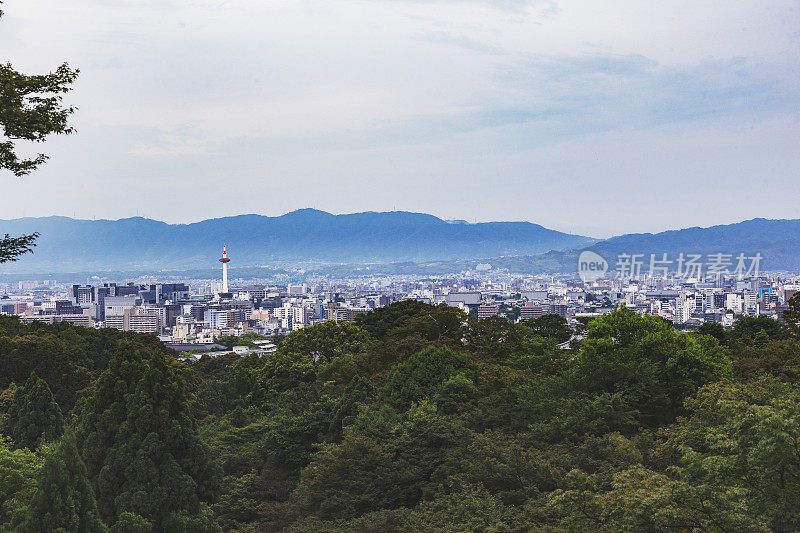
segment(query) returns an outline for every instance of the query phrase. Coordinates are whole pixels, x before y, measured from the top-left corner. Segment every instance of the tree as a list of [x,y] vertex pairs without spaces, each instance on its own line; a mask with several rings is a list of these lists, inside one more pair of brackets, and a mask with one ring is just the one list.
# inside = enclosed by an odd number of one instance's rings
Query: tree
[[253,349],[258,349],[259,345],[253,342],[259,340],[268,340],[269,338],[257,333],[251,332],[240,336],[230,335],[222,335],[214,338],[214,342],[231,349],[235,346],[246,346]]
[[[144,369],[144,363],[131,343],[123,343],[118,352],[109,362],[106,371],[101,374],[95,385],[95,391],[87,400],[83,412],[81,422],[77,436],[79,448],[91,479],[95,480],[105,463],[108,455],[114,445],[119,428],[127,417],[126,400],[127,396],[132,393]],[[101,514],[111,516],[113,509],[106,510],[102,507],[106,502],[101,493],[97,493]]]
[[315,515],[323,519],[342,518],[354,518],[373,511],[413,506],[418,503],[433,473],[444,461],[447,450],[464,438],[463,432],[437,413],[435,405],[423,401],[413,405],[406,414],[407,419],[388,436],[371,437],[353,432],[347,434],[340,445],[323,444],[312,462],[304,469],[291,499],[290,511],[295,517]]
[[17,447],[26,447],[30,449],[36,449],[40,444],[57,439],[61,436],[64,428],[64,422],[61,410],[55,401],[48,384],[37,376],[35,372],[31,373],[22,390],[16,392],[13,403],[3,422],[3,433],[11,437]]
[[299,483],[292,496],[292,506],[297,516],[316,515],[324,519],[344,517],[349,518],[357,517],[365,513],[387,507],[398,507],[395,497],[396,487],[395,465],[393,465],[394,447],[371,438],[354,435],[347,438],[339,445],[323,445],[314,462],[304,470]]
[[216,499],[221,474],[204,442],[198,437],[196,424],[187,400],[183,380],[169,364],[163,354],[154,353],[149,361],[142,360],[140,355],[129,349],[121,351],[110,363],[98,382],[95,392],[87,403],[83,422],[78,435],[83,455],[96,490],[101,517],[108,523],[150,523],[155,530],[162,530],[170,524],[178,530],[216,530],[207,504]]
[[778,321],[768,316],[762,315],[756,317],[744,316],[739,318],[734,324],[732,329],[728,335],[730,344],[752,345],[761,343],[766,340],[779,340],[788,338],[790,335],[790,330]]
[[786,303],[788,304],[788,308],[783,311],[783,318],[786,323],[793,331],[797,332],[800,328],[800,293],[795,293]]
[[725,347],[720,346],[715,338],[705,335],[692,335],[675,332],[671,325],[658,317],[648,315],[642,316],[624,307],[590,322],[577,362],[574,379],[589,391],[595,393],[623,394],[630,406],[639,411],[643,420],[651,424],[659,424],[670,420],[680,411],[684,399],[695,392],[700,385],[729,376],[732,366]]
[[345,388],[351,378],[358,373],[359,367],[365,364],[365,354],[370,346],[371,340],[368,334],[359,327],[347,322],[341,323],[329,321],[298,330],[288,335],[276,352],[265,361],[259,373],[262,390],[257,392],[264,395],[260,400],[262,404],[270,403],[270,408],[277,407],[276,396],[288,392],[292,403],[296,403],[303,408],[320,398],[319,384],[330,381]]
[[505,318],[494,316],[477,321],[473,321],[469,325],[465,337],[471,350],[478,355],[488,359],[502,360],[512,355],[520,355],[513,352],[520,351],[520,346],[523,335],[517,333],[523,329],[519,326],[510,324]]
[[700,325],[696,331],[697,334],[704,335],[708,335],[713,337],[717,339],[720,344],[726,344],[726,336],[725,331],[723,327],[720,323],[716,322],[705,322]]
[[[577,335],[581,335],[585,334],[588,329],[589,323],[596,317],[590,316],[584,316],[580,317],[576,317],[577,325],[576,323],[575,332]],[[593,296],[591,293],[587,296]]]
[[800,390],[795,385],[768,378],[748,384],[723,381],[702,387],[695,397],[686,400],[687,416],[661,431],[665,440],[654,447],[649,463],[661,467],[659,471],[644,466],[639,456],[628,467],[614,472],[607,484],[598,476],[575,469],[565,477],[562,488],[549,495],[551,509],[565,516],[565,524],[571,530],[620,531],[734,531],[738,532],[797,531],[800,526],[800,457],[797,444]]
[[378,308],[368,313],[357,315],[355,319],[356,324],[377,339],[381,339],[385,338],[389,331],[400,325],[407,319],[420,315],[432,312],[435,308],[435,306],[416,300],[411,299],[397,302]]
[[19,256],[32,251],[39,233],[28,234],[20,237],[11,237],[8,233],[0,240],[0,263],[13,261],[17,261]]
[[48,455],[37,477],[37,489],[30,503],[27,514],[27,518],[20,530],[25,533],[54,532],[97,533],[106,532],[107,528],[100,519],[95,498],[87,473],[85,465],[79,455],[74,434],[68,431],[53,452]]
[[749,515],[746,503],[741,501],[742,491],[732,490],[722,490],[718,487],[703,484],[697,485],[656,472],[638,465],[614,474],[609,491],[599,489],[597,477],[577,470],[571,472],[566,476],[565,489],[559,489],[550,494],[549,507],[555,514],[564,516],[564,530],[575,531],[595,531],[611,533],[621,531],[671,531],[692,532],[696,531],[761,533],[769,530],[763,520]]
[[523,323],[532,329],[534,333],[543,337],[555,339],[557,342],[562,343],[570,339],[573,333],[565,318],[555,314],[547,314],[542,316],[524,321]]
[[483,486],[466,483],[455,483],[448,492],[431,501],[424,501],[413,510],[407,517],[405,527],[407,531],[428,531],[437,532],[460,531],[506,531],[510,529],[504,519],[505,510],[501,501],[489,493]]
[[47,324],[39,322],[23,325],[16,316],[0,316],[0,389],[7,387],[12,383],[23,384],[32,371],[47,382],[63,413],[70,412],[82,391],[90,388],[117,352],[122,341],[127,341],[142,353],[165,349],[156,336],[129,332],[123,332],[110,328],[98,329],[75,326],[66,322]]
[[474,378],[473,363],[468,355],[456,352],[448,348],[431,346],[413,355],[407,360],[395,365],[388,377],[383,394],[387,402],[403,411],[409,408],[413,402],[425,399],[430,399],[445,386],[448,380],[456,375],[460,375],[471,385]]
[[701,388],[696,396],[687,400],[686,405],[691,414],[669,431],[665,450],[673,450],[671,455],[677,458],[671,470],[685,479],[692,480],[696,485],[713,487],[716,492],[732,493],[741,504],[742,511],[774,531],[797,531],[800,526],[800,451],[798,447],[798,425],[800,421],[800,390],[796,384],[788,384],[769,378],[749,384],[720,382]]
[[482,319],[478,321],[471,321],[465,335],[467,346],[478,358],[506,364],[516,364],[531,357],[539,357],[545,354],[548,350],[552,351],[557,341],[553,339],[544,337],[523,323],[513,325],[503,318],[494,316]]
[[285,355],[293,359],[302,359],[303,363],[320,366],[330,363],[344,355],[351,355],[365,351],[369,341],[368,337],[362,329],[347,322],[339,323],[328,321],[306,328],[300,329],[287,336],[281,345],[276,356]]
[[432,344],[457,348],[462,347],[468,317],[466,313],[457,308],[442,304],[436,307],[428,306],[423,308],[417,313],[400,320],[395,327],[388,332],[386,340],[392,347],[387,350],[390,358],[393,353],[400,356],[409,355]]
[[25,448],[14,450],[13,445],[9,438],[0,437],[0,531],[9,531],[24,520],[28,504],[36,488],[36,473],[42,465],[42,455]]
[[[71,134],[74,130],[66,122],[76,108],[62,105],[63,94],[71,90],[71,85],[77,77],[79,71],[71,69],[65,62],[52,73],[41,75],[26,75],[15,70],[11,64],[0,64],[0,126],[2,130],[0,137],[0,170],[5,169],[9,170],[16,176],[20,177],[30,173],[46,161],[48,157],[41,153],[30,159],[21,158],[17,153],[16,141],[42,142],[51,134]],[[17,260],[19,256],[31,251],[38,233],[13,238],[7,234],[0,239],[0,263]],[[0,9],[0,18],[4,13]]]

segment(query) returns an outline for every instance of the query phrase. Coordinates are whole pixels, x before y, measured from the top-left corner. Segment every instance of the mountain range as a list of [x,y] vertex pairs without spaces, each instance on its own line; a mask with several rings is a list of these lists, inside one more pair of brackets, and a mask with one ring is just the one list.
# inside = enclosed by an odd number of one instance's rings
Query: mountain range
[[80,220],[59,216],[0,220],[0,234],[18,235],[37,232],[41,235],[34,254],[24,256],[21,261],[0,266],[0,273],[73,272],[125,270],[132,271],[155,271],[166,269],[218,268],[217,260],[223,243],[227,244],[232,267],[310,264],[442,263],[436,268],[468,266],[480,260],[518,272],[574,272],[579,250],[590,249],[603,256],[613,266],[618,254],[667,254],[671,259],[679,253],[763,255],[761,270],[800,270],[800,220],[753,219],[735,224],[688,228],[657,233],[628,234],[601,240],[556,231],[528,222],[492,222],[471,224],[463,221],[445,221],[432,215],[407,212],[370,212],[336,215],[313,209],[303,209],[278,216],[244,215],[212,219],[190,224],[171,224],[139,217],[116,220]]
[[303,209],[275,217],[244,215],[207,220],[190,224],[170,224],[140,217],[117,220],[79,220],[63,217],[24,218],[0,221],[0,233],[15,235],[38,232],[40,236],[35,252],[16,264],[3,266],[3,272],[21,271],[56,272],[96,270],[145,270],[194,267],[200,265],[214,266],[225,242],[232,259],[231,266],[271,265],[302,262],[357,263],[445,260],[464,258],[535,254],[586,246],[595,243],[596,239],[559,232],[528,222],[494,222],[470,224],[462,221],[448,222],[431,215],[406,212],[368,212],[338,215],[312,209]]
[[738,223],[726,225],[718,225],[706,228],[695,227],[658,233],[630,234],[611,238],[596,244],[590,248],[607,258],[616,257],[622,253],[645,253],[648,258],[650,253],[662,254],[666,252],[671,259],[681,252],[686,254],[697,253],[705,255],[718,253],[731,254],[734,258],[740,254],[751,256],[759,253],[763,258],[762,269],[773,270],[800,270],[800,220],[773,220],[758,218]]
[[[682,252],[687,259],[690,254],[699,254],[704,265],[709,263],[709,255],[728,254],[732,270],[736,267],[738,255],[744,254],[748,268],[752,257],[761,254],[760,271],[781,271],[800,272],[800,220],[773,220],[758,218],[728,225],[719,225],[703,228],[697,227],[653,233],[626,234],[599,241],[585,248],[568,250],[555,250],[542,254],[490,258],[485,261],[502,268],[521,273],[554,273],[575,272],[579,253],[585,249],[593,251],[608,261],[611,270],[615,268],[621,254],[641,254],[645,272],[649,267],[651,254],[655,254],[657,261],[665,256],[674,263]],[[468,268],[469,264],[464,264],[461,268]]]

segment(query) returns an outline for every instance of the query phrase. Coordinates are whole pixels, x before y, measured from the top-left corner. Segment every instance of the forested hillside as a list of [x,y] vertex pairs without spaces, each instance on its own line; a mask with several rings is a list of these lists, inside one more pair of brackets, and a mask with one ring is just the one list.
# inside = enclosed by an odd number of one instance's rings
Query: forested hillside
[[557,347],[573,335],[562,319],[552,315],[513,325],[498,317],[475,322],[456,309],[405,301],[359,316],[355,324],[328,322],[290,334],[271,358],[231,355],[184,364],[160,348],[156,338],[63,325],[21,325],[13,317],[0,320],[0,429],[0,531],[323,531],[795,531],[800,525],[800,340],[796,331],[767,318],[744,318],[730,331],[708,325],[693,333],[676,332],[668,322],[624,309],[582,325],[569,350]]

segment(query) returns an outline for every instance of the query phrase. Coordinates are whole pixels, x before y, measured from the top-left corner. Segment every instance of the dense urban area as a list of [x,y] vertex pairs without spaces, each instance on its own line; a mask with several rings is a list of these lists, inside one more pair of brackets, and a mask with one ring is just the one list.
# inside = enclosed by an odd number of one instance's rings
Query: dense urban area
[[[575,274],[549,275],[520,275],[484,263],[471,270],[444,276],[378,276],[341,279],[311,277],[279,284],[249,279],[235,279],[228,287],[227,250],[222,257],[224,271],[220,279],[201,279],[164,283],[151,276],[131,281],[60,284],[53,280],[23,280],[14,284],[0,283],[0,313],[19,316],[22,322],[68,322],[83,326],[155,334],[171,348],[184,352],[207,352],[224,350],[226,346],[214,342],[222,339],[242,353],[272,354],[276,346],[268,339],[328,320],[354,322],[356,316],[401,300],[416,300],[428,304],[454,306],[477,320],[498,316],[514,323],[547,315],[559,315],[573,328],[581,321],[593,318],[623,306],[638,313],[662,317],[680,329],[694,329],[705,323],[717,323],[729,329],[739,317],[769,316],[780,321],[787,303],[800,287],[800,276],[774,275],[731,275],[719,274],[690,279],[685,276],[640,274],[621,277],[619,272],[609,271],[606,279],[582,280]],[[245,339],[237,345],[236,337]]]

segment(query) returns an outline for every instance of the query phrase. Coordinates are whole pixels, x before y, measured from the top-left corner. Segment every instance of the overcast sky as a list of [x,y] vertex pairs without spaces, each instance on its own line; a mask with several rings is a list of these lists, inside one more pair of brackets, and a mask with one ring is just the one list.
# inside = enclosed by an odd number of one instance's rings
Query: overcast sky
[[0,59],[32,73],[50,70],[65,60],[82,72],[69,101],[80,107],[74,118],[77,134],[41,144],[52,160],[24,180],[0,173],[0,218],[57,214],[87,218],[118,218],[138,215],[177,223],[243,213],[277,215],[306,206],[334,212],[409,210],[471,221],[528,220],[556,229],[596,236],[733,222],[755,217],[800,218],[800,2],[796,0],[540,1],[394,0],[5,0],[0,25]]

